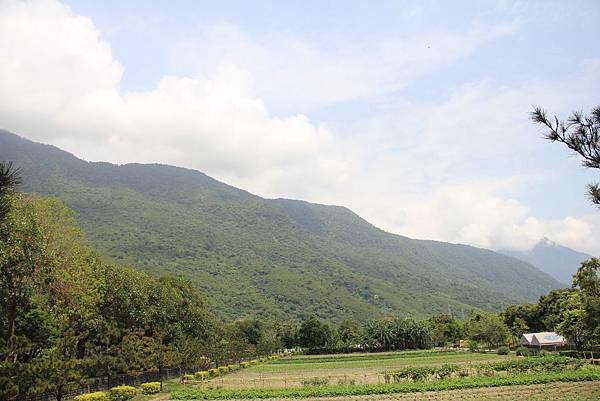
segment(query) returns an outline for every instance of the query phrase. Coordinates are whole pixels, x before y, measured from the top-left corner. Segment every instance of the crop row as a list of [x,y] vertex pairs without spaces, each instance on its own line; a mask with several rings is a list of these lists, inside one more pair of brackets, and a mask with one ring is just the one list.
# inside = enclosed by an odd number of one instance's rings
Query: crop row
[[279,359],[273,364],[291,364],[314,363],[341,362],[355,361],[396,359],[422,357],[434,357],[451,355],[464,353],[464,351],[449,350],[441,351],[437,350],[435,351],[409,351],[390,353],[379,353],[350,355],[346,354],[325,356],[308,356],[300,357],[296,356],[292,358]]
[[438,366],[409,367],[396,370],[383,372],[384,378],[386,383],[392,381],[398,382],[407,380],[418,381],[428,379],[444,379],[454,375],[461,377],[477,375],[492,375],[496,372],[522,373],[529,372],[560,372],[569,369],[577,369],[581,367],[586,363],[583,360],[565,357],[555,356],[548,357],[536,357],[495,362],[473,365],[465,365],[447,364]]
[[572,382],[600,380],[600,370],[590,367],[589,368],[557,373],[544,373],[524,374],[505,376],[485,376],[458,378],[427,382],[409,382],[389,384],[373,385],[333,386],[278,389],[245,389],[241,390],[225,389],[206,390],[202,389],[187,389],[173,392],[170,398],[174,400],[200,400],[223,399],[247,399],[290,398],[325,397],[405,393],[451,390],[518,385],[544,384],[555,382]]

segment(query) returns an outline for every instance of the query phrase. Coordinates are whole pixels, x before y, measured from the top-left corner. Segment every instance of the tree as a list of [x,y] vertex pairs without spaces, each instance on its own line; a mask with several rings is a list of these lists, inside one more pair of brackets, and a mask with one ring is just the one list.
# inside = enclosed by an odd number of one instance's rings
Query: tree
[[333,333],[329,325],[321,321],[314,316],[302,322],[299,331],[298,339],[301,346],[308,348],[318,348],[332,345]]
[[513,320],[512,325],[508,326],[509,327],[509,331],[512,338],[515,342],[515,344],[518,344],[521,336],[526,333],[529,332],[529,328],[523,319],[519,317],[518,317]]
[[0,162],[0,223],[4,221],[11,209],[12,201],[11,196],[15,191],[17,187],[21,184],[20,170],[14,168],[11,162]]
[[464,337],[464,327],[461,321],[450,315],[444,314],[432,316],[428,321],[432,331],[432,340],[435,346],[445,346],[461,339]]
[[388,350],[392,349],[394,338],[394,334],[391,320],[387,319],[377,319],[368,323],[365,330],[365,338],[370,348],[378,350]]
[[[588,116],[581,112],[573,112],[571,116],[565,121],[561,121],[555,116],[551,118],[548,117],[546,111],[539,107],[534,107],[534,110],[530,113],[530,117],[533,122],[543,126],[547,131],[544,135],[549,141],[562,143],[570,149],[580,155],[583,159],[582,163],[584,167],[591,168],[600,169],[600,106],[597,106]],[[588,187],[588,195],[591,201],[600,207],[600,184],[590,184]]]
[[347,319],[342,322],[338,328],[338,335],[342,344],[347,347],[355,346],[361,342],[363,336],[362,329],[359,323],[351,319]]
[[468,325],[469,338],[478,342],[483,342],[488,344],[488,348],[490,349],[499,345],[503,345],[508,337],[509,333],[508,329],[500,317],[493,314],[477,314],[469,320]]
[[6,332],[5,339],[8,349],[5,356],[5,360],[15,362],[18,358],[16,331],[17,316],[19,312],[27,310],[37,281],[42,274],[46,263],[43,246],[43,237],[35,218],[35,209],[31,204],[23,201],[21,196],[8,193],[4,193],[1,203],[10,205],[8,212],[0,222],[0,308],[6,318]]
[[591,345],[600,345],[600,259],[596,258],[592,258],[582,262],[573,279],[573,286],[578,288],[581,292],[581,302],[583,311],[580,316],[581,322],[585,328],[586,334]]

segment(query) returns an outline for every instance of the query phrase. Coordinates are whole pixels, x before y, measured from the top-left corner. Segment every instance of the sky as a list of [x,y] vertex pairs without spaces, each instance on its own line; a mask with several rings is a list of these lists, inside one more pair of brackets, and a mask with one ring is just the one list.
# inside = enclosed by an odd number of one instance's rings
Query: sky
[[589,111],[600,104],[600,2],[596,1],[244,1],[132,1],[50,0],[28,1],[0,0],[0,126],[27,138],[60,147],[90,161],[165,163],[199,170],[215,178],[264,197],[282,197],[346,206],[381,229],[415,238],[442,240],[493,249],[528,250],[544,237],[577,250],[600,255],[600,211],[586,200],[585,185],[600,180],[600,172],[582,168],[579,159],[565,148],[542,139],[543,131],[527,119],[533,104],[565,119],[573,110]]

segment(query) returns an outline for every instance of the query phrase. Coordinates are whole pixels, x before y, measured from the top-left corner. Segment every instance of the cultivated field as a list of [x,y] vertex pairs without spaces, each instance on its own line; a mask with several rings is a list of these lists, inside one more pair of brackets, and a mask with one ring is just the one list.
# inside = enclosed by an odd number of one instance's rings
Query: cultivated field
[[[313,398],[303,398],[302,401],[425,401],[550,401],[595,401],[600,400],[600,383],[592,381],[579,383],[552,383],[543,385],[513,386],[459,390],[402,394],[335,397]],[[280,399],[267,399],[271,401],[290,401],[281,397]]]
[[562,400],[581,401],[600,400],[600,368],[591,366],[588,361],[556,356],[518,358],[513,354],[502,356],[489,353],[472,353],[460,351],[416,351],[375,354],[362,354],[288,357],[240,370],[211,379],[186,385],[184,389],[172,393],[170,398],[178,400],[214,399],[229,400],[244,399],[344,401],[349,400],[379,400],[383,401],[402,400]]
[[470,364],[504,360],[515,358],[514,356],[501,356],[494,354],[469,353],[462,351],[415,351],[407,352],[310,356],[298,356],[281,359],[213,379],[208,383],[223,388],[280,388],[303,387],[305,382],[316,377],[327,380],[328,384],[384,384],[384,371],[414,366],[433,366],[447,364]]

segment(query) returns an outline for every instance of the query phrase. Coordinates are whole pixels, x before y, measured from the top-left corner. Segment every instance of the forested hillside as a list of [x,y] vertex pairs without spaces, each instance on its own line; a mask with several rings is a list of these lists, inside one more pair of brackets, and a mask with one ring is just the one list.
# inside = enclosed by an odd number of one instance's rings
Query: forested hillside
[[493,252],[468,246],[410,239],[379,230],[346,208],[282,199],[264,199],[222,183],[196,171],[163,165],[93,163],[84,161],[55,147],[34,143],[5,131],[0,131],[0,160],[12,161],[21,168],[25,184],[22,190],[56,196],[77,212],[80,223],[92,242],[106,257],[151,273],[179,274],[191,279],[207,297],[207,304],[224,317],[256,316],[270,318],[288,318],[314,314],[334,321],[352,317],[363,320],[389,313],[421,315],[450,311],[457,313],[475,308],[498,310],[506,304],[533,300],[561,284],[531,265]]

